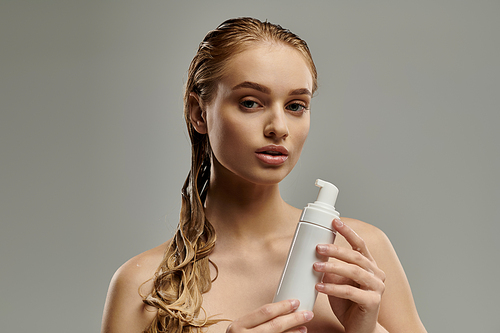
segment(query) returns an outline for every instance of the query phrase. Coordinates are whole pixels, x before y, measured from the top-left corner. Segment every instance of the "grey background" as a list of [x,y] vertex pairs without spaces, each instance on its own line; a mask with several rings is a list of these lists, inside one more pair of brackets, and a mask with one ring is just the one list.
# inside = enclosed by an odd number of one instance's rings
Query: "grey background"
[[500,332],[499,316],[498,205],[500,198],[499,110],[500,98],[500,1],[261,1],[1,1],[0,6],[0,151],[1,165],[0,194],[0,330],[7,332],[98,332],[106,293],[112,273],[127,259],[167,240],[176,226],[180,204],[180,188],[189,168],[189,145],[182,118],[182,87],[188,65],[203,35],[225,19],[237,16],[253,16],[283,25],[303,37],[309,44],[318,68],[320,89],[313,101],[311,133],[298,166],[281,186],[285,199],[299,208],[316,197],[315,178],[333,181],[341,190],[337,206],[342,215],[364,220],[384,230],[394,244],[408,276],[421,317],[429,332]]

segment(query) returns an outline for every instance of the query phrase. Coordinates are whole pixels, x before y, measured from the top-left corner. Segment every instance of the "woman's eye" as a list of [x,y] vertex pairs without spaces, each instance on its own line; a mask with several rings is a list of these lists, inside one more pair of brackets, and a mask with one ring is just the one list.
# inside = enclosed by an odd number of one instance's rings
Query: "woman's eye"
[[257,102],[250,100],[245,100],[240,103],[240,105],[244,107],[244,108],[251,109],[259,107],[259,104]]
[[291,111],[294,112],[301,112],[306,110],[306,107],[303,105],[299,103],[291,103],[293,104],[289,104],[286,108]]

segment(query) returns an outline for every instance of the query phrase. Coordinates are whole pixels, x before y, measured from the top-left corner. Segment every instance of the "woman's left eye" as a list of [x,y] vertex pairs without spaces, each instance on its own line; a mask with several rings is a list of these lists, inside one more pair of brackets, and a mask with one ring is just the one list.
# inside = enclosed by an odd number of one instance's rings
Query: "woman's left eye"
[[289,111],[296,112],[302,112],[308,109],[303,105],[299,103],[292,103],[286,106],[286,107]]

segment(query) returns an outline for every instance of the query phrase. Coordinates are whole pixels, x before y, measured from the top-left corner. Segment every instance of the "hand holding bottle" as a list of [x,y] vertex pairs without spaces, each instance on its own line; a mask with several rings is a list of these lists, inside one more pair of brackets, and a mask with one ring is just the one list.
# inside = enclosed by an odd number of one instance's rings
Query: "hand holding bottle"
[[314,270],[324,273],[323,283],[316,284],[316,288],[319,292],[327,294],[333,311],[344,327],[346,332],[374,332],[377,327],[385,331],[377,322],[378,314],[383,293],[385,289],[385,273],[379,269],[363,239],[356,234],[350,227],[342,223],[339,219],[335,219],[333,223],[334,229],[345,238],[352,248],[342,248],[332,244],[322,244],[317,246],[317,252],[321,255],[336,259],[325,262],[314,263]]
[[286,300],[275,303],[267,304],[244,316],[237,319],[230,324],[225,333],[237,333],[241,332],[256,333],[277,333],[281,332],[302,333],[308,332],[303,325],[313,319],[313,313],[310,311],[295,311],[299,306],[299,300]]

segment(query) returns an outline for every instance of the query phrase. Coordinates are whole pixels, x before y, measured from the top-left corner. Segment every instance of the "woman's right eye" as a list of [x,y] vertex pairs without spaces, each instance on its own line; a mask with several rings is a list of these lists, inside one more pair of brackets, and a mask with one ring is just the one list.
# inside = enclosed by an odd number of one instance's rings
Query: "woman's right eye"
[[259,107],[259,104],[257,102],[250,100],[245,100],[241,102],[240,101],[240,105],[245,108],[248,109],[253,109]]

